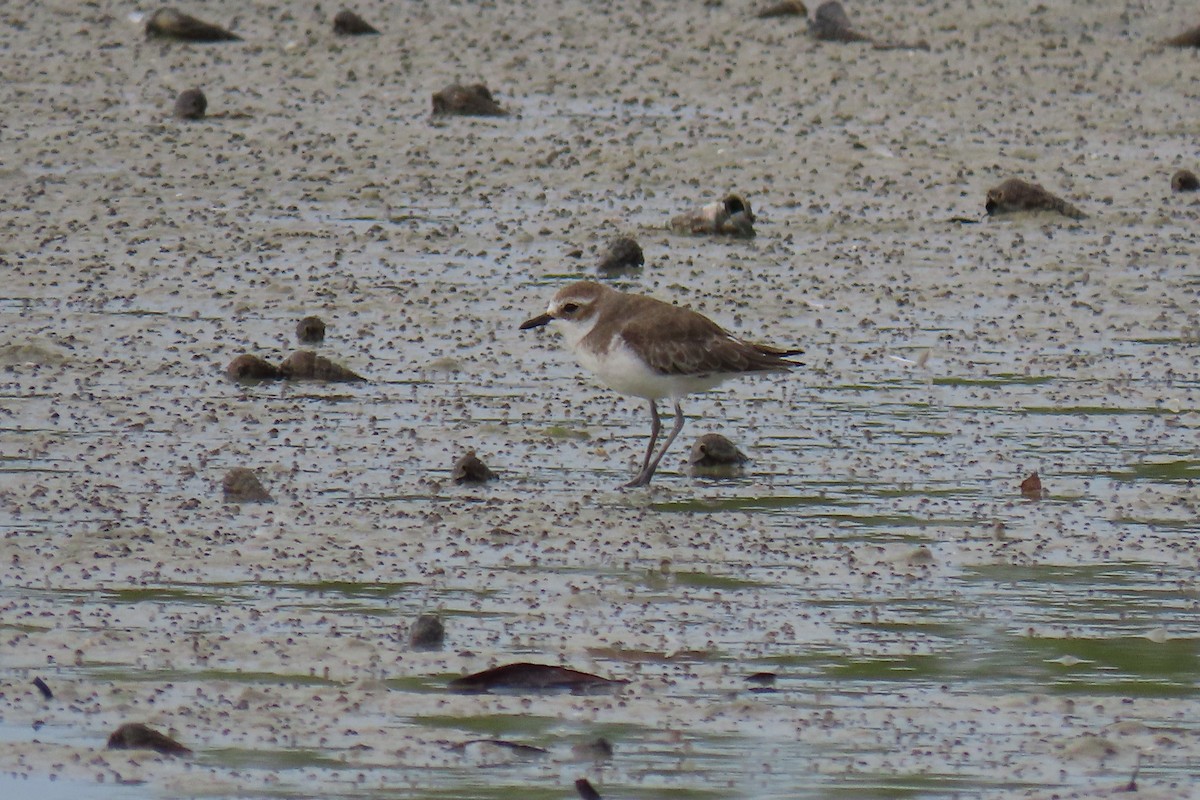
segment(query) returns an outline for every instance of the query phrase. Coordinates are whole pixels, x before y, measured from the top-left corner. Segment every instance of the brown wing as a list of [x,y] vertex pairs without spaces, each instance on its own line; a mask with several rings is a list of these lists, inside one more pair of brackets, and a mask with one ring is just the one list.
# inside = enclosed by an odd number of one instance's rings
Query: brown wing
[[653,314],[636,315],[620,326],[619,333],[626,343],[640,353],[652,369],[665,375],[696,375],[788,369],[798,365],[783,358],[798,352],[749,343],[736,338],[699,313],[648,298],[636,298],[643,303],[653,303]]

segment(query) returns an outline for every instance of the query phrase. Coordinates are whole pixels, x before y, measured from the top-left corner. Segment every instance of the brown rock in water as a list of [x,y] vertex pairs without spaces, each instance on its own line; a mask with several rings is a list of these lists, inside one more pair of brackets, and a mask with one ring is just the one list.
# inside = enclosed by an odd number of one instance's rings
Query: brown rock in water
[[611,276],[638,269],[644,266],[645,260],[642,249],[636,240],[627,236],[621,236],[610,241],[597,266],[598,271],[603,274]]
[[227,502],[244,503],[262,503],[273,502],[272,498],[254,472],[250,469],[242,467],[230,469],[225,475],[222,482],[224,498]]
[[485,692],[497,689],[527,691],[568,690],[576,692],[615,687],[626,684],[627,680],[614,680],[566,668],[548,665],[520,662],[497,667],[450,681],[449,688],[454,691],[465,692]]
[[202,119],[205,115],[207,108],[207,100],[203,92],[198,87],[181,92],[177,97],[174,104],[173,113],[175,117],[183,119],[194,120]]
[[150,16],[145,25],[146,36],[152,38],[165,38],[183,41],[202,42],[239,41],[240,37],[223,28],[203,21],[173,9],[159,9]]
[[840,42],[872,42],[871,37],[861,34],[853,28],[840,2],[829,0],[818,7],[808,26],[810,34],[815,38],[821,41]]
[[799,0],[783,0],[783,1],[770,6],[757,13],[755,16],[760,19],[790,16],[807,16],[808,10],[805,4]]
[[296,328],[296,337],[299,342],[309,344],[323,342],[326,332],[326,325],[323,320],[315,316],[307,316],[298,322]]
[[457,460],[452,469],[452,478],[455,483],[462,484],[480,484],[493,480],[497,477],[476,455],[474,451],[469,451]]
[[1026,499],[1035,500],[1041,500],[1046,496],[1038,473],[1035,471],[1020,483],[1020,490],[1022,494]]
[[409,647],[414,650],[437,650],[443,648],[445,635],[444,625],[438,617],[432,614],[421,614],[413,623],[409,636]]
[[727,437],[717,433],[709,433],[703,435],[693,444],[688,461],[689,465],[703,467],[730,466],[742,465],[749,460]]
[[588,780],[584,778],[580,778],[575,781],[575,787],[577,792],[582,800],[602,800],[602,797],[596,789],[592,786]]
[[1011,177],[988,191],[985,208],[989,216],[1024,211],[1053,211],[1075,219],[1086,219],[1086,214],[1073,205],[1052,194],[1039,185]]
[[141,723],[126,723],[117,728],[110,736],[107,741],[107,748],[120,750],[131,749],[141,749],[152,750],[165,755],[177,755],[190,754],[191,750],[168,736],[158,732]]
[[437,116],[448,115],[475,116],[506,116],[508,112],[497,103],[486,86],[482,84],[464,85],[454,84],[432,95],[432,113]]
[[379,34],[380,32],[352,11],[344,9],[336,14],[333,21],[333,31],[339,35],[366,35]]
[[1171,47],[1188,48],[1200,48],[1200,25],[1188,30],[1181,34],[1164,41],[1163,45]]
[[1174,173],[1171,179],[1171,187],[1173,192],[1194,192],[1200,190],[1200,181],[1194,173],[1185,169],[1181,169]]
[[316,380],[334,382],[366,382],[365,378],[338,364],[311,351],[301,350],[293,353],[281,364],[280,370],[286,380]]
[[249,354],[244,354],[237,357],[227,366],[225,373],[231,380],[240,381],[278,380],[284,377],[280,369],[260,357]]
[[753,227],[755,219],[749,202],[740,194],[730,193],[720,201],[712,203],[672,218],[669,223],[669,228],[679,233],[725,235],[743,238],[752,238],[755,234]]

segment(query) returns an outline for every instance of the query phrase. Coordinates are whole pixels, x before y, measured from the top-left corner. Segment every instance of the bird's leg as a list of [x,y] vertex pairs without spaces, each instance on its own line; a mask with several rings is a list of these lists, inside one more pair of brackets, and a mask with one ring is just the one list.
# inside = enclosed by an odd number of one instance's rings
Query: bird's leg
[[[677,400],[674,404],[674,413],[675,417],[673,427],[662,447],[652,461],[646,464],[635,480],[626,486],[631,487],[648,485],[662,459],[683,428],[684,418],[680,403]],[[657,411],[655,417],[656,428],[658,426]]]
[[641,469],[635,478],[621,488],[631,488],[643,486],[649,482],[654,470],[649,466],[661,428],[661,420],[654,400],[650,400],[650,406],[652,422],[651,435]]

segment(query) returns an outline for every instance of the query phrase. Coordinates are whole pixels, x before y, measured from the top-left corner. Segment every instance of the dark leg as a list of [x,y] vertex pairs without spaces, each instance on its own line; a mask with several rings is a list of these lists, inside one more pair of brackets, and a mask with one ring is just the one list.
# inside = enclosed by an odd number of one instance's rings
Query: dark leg
[[626,484],[621,488],[631,488],[647,485],[654,470],[649,466],[661,428],[661,420],[654,400],[650,400],[650,406],[652,422],[650,439],[640,471],[633,480]]
[[[644,466],[642,470],[636,478],[625,487],[628,488],[648,485],[662,459],[683,428],[684,419],[680,403],[676,401],[674,405],[674,412],[675,418],[673,427],[665,442],[655,458]],[[660,427],[657,412],[655,412],[655,428]],[[657,438],[657,430],[654,437]]]

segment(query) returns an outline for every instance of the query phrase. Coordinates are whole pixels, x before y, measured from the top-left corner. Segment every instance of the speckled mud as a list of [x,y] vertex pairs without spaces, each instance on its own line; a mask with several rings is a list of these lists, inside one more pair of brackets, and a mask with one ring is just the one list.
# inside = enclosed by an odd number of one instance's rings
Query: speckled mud
[[[152,8],[103,1],[6,6],[0,13],[0,185],[0,795],[6,797],[569,797],[584,776],[606,797],[1103,797],[1125,787],[1139,762],[1137,798],[1188,797],[1200,762],[1200,547],[1200,327],[1196,197],[1170,192],[1170,175],[1196,165],[1197,52],[1155,46],[1195,24],[1192,3],[847,3],[856,27],[930,45],[928,52],[813,41],[802,17],[758,21],[761,3],[361,2],[353,8],[385,33],[351,40],[332,33],[333,5],[213,2],[183,9],[232,28],[244,41],[206,45],[145,40],[139,22]],[[622,492],[646,444],[645,405],[597,387],[547,333],[516,331],[566,281],[593,275],[598,255],[615,235],[636,237],[647,264],[618,285],[696,308],[741,336],[807,349],[805,371],[740,381],[684,402],[689,424],[650,489]],[[609,694],[452,695],[449,679],[514,661],[556,664],[630,682]],[[367,378],[363,384],[229,382],[222,371],[241,352],[281,362],[305,315],[328,323],[319,354]],[[670,234],[666,222],[698,201],[736,191],[754,203],[756,239],[730,240]],[[1089,214],[983,217],[985,191],[1008,176],[1036,182]],[[725,433],[751,458],[741,478],[688,477],[687,443],[708,430]],[[430,95],[451,83],[487,83],[508,118],[430,118]],[[109,733],[137,721],[176,738],[192,756],[103,750]],[[226,504],[221,479],[232,467],[252,468],[276,502]],[[455,486],[449,469],[472,449],[500,478],[483,486]],[[408,627],[423,612],[445,622],[445,648],[413,652]],[[210,115],[194,122],[172,118],[176,94],[203,85]],[[1018,484],[1036,470],[1047,497],[1024,499]],[[547,749],[544,754],[478,743],[492,738]],[[597,736],[613,743],[611,760],[593,761]],[[772,692],[746,675],[776,673]]]

